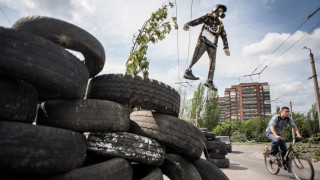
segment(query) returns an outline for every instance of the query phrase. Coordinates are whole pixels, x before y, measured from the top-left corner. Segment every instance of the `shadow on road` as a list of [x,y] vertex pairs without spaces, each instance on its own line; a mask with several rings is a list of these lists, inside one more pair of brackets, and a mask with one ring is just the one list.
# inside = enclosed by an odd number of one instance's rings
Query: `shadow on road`
[[230,165],[229,169],[236,170],[246,170],[249,169],[245,167],[241,167],[240,164],[234,163],[230,163]]
[[235,154],[240,154],[244,152],[239,151],[233,151],[230,153]]

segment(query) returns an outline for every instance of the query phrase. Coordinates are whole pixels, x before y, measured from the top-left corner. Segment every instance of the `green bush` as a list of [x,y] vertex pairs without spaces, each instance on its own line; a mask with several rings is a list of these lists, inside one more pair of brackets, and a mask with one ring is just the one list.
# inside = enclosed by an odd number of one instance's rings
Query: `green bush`
[[232,142],[246,142],[246,137],[244,133],[241,133],[238,131],[234,132],[233,132],[230,139],[231,139]]

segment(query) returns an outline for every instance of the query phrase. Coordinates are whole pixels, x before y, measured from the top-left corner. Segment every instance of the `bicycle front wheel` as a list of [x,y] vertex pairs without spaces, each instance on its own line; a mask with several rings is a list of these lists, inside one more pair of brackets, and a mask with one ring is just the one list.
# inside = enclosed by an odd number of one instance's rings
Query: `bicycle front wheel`
[[291,163],[292,172],[297,179],[304,180],[313,180],[314,176],[314,169],[312,164],[310,160],[304,155],[300,153],[294,153],[291,159],[290,165]]
[[274,175],[278,174],[280,169],[277,159],[276,159],[273,157],[267,154],[267,155],[264,156],[265,164],[267,169],[270,173]]

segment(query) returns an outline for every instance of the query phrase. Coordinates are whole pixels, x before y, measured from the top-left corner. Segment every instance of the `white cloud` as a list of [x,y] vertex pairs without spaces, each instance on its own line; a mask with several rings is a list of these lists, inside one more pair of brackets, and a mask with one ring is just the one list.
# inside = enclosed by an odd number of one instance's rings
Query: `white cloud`
[[286,39],[291,35],[289,34],[284,34],[286,33],[281,34],[275,33],[268,33],[264,38],[262,41],[251,44],[244,47],[242,51],[243,57],[245,58],[249,56],[253,56],[261,54],[270,53],[270,49],[274,49]]

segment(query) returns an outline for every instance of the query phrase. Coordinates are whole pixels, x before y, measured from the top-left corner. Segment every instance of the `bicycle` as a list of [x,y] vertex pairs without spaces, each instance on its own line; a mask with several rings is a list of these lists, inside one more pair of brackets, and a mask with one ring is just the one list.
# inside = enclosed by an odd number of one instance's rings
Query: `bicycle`
[[269,155],[270,151],[266,143],[266,145],[263,153],[264,155],[264,159],[266,167],[269,172],[274,175],[278,174],[281,168],[285,169],[284,162],[282,162],[286,159],[290,160],[289,161],[289,167],[287,167],[288,172],[292,172],[296,179],[305,180],[313,180],[314,176],[314,170],[313,166],[311,162],[306,156],[301,153],[297,152],[294,151],[293,147],[296,143],[289,145],[288,150],[283,159],[282,157],[280,148],[275,158]]

